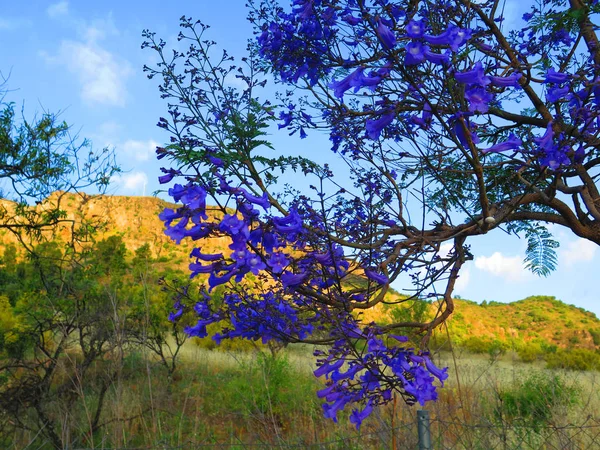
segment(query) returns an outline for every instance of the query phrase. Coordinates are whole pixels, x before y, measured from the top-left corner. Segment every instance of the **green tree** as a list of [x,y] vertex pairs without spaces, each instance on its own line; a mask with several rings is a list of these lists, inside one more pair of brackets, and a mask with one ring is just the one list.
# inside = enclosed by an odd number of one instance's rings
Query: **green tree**
[[112,176],[119,171],[112,151],[107,148],[95,151],[87,139],[81,140],[71,133],[70,126],[59,118],[58,114],[44,112],[40,117],[29,120],[24,117],[18,118],[13,103],[3,102],[4,85],[0,85],[0,182],[7,188],[0,191],[0,199],[9,200],[0,202],[0,229],[7,230],[15,236],[23,248],[30,251],[35,243],[48,238],[61,224],[70,226],[73,241],[85,240],[91,224],[68,218],[64,210],[63,203],[67,194],[74,193],[84,196],[83,190],[92,189],[104,192]]

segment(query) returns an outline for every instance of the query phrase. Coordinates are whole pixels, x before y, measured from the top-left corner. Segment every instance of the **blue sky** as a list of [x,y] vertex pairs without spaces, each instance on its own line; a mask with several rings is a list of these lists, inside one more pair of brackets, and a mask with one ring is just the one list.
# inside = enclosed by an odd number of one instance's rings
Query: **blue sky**
[[[242,53],[251,34],[251,27],[245,20],[244,0],[208,1],[123,1],[105,0],[100,2],[32,0],[28,2],[4,2],[0,11],[0,70],[5,77],[9,75],[8,87],[12,90],[5,99],[25,108],[28,118],[41,111],[58,112],[83,137],[89,138],[96,147],[112,146],[125,173],[115,180],[110,192],[119,195],[148,195],[158,189],[159,163],[153,159],[155,146],[164,143],[168,137],[154,125],[166,109],[153,83],[146,79],[141,66],[155,62],[153,51],[140,49],[142,29],[148,28],[172,44],[178,32],[179,17],[184,15],[199,19],[212,26],[209,36],[236,56]],[[559,251],[559,269],[547,278],[539,278],[521,269],[526,242],[498,231],[470,240],[475,260],[467,264],[455,292],[472,300],[514,301],[530,295],[553,295],[566,302],[591,310],[600,316],[600,303],[595,285],[600,256],[596,245],[575,237],[567,230],[551,227],[561,244]],[[316,138],[310,142],[276,136],[277,149],[281,145],[290,153],[307,153],[307,148],[321,161],[333,161],[325,139]],[[509,21],[519,19],[527,2],[506,1],[505,14]]]

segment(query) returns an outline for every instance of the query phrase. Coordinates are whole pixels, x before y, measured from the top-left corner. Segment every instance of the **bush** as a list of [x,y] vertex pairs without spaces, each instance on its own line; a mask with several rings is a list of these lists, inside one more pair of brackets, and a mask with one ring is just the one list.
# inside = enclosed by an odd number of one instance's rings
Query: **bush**
[[231,399],[237,404],[234,408],[239,410],[242,414],[259,418],[264,415],[279,417],[291,414],[297,414],[301,403],[308,398],[311,403],[315,403],[314,393],[315,385],[314,380],[310,377],[298,377],[285,355],[272,355],[271,353],[257,352],[255,358],[242,366],[245,375],[228,381],[228,390],[235,393],[235,399]]
[[521,347],[517,349],[517,353],[520,359],[525,362],[533,362],[543,355],[543,351],[542,346],[538,343],[525,343]]
[[542,426],[550,421],[557,408],[567,408],[577,403],[580,390],[579,386],[569,386],[557,375],[535,374],[509,389],[500,391],[498,395],[499,404],[495,409],[494,413],[497,419],[502,420],[517,421],[532,427],[536,432]]
[[556,353],[547,355],[546,358],[547,367],[551,369],[558,368],[562,369],[586,371],[591,370],[600,370],[600,355],[599,355],[593,351],[578,348],[576,349],[559,349]]
[[600,329],[590,329],[589,332],[592,338],[593,342],[595,346],[600,346]]
[[463,341],[460,345],[460,347],[472,353],[481,354],[489,354],[494,357],[506,353],[508,346],[504,343],[496,339],[483,338],[475,337],[469,337]]

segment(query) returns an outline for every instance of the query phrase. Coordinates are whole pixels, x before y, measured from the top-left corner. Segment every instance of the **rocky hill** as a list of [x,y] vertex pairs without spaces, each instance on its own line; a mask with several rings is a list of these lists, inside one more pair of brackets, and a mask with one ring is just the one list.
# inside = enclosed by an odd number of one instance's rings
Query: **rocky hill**
[[[566,304],[552,297],[537,296],[510,303],[493,302],[480,304],[457,298],[455,312],[448,322],[453,339],[460,343],[472,338],[488,342],[499,341],[508,345],[512,342],[536,342],[559,347],[600,349],[600,322],[594,314],[581,308]],[[94,196],[82,194],[55,193],[45,202],[35,208],[42,209],[59,202],[66,215],[65,219],[75,222],[84,218],[97,225],[96,241],[112,235],[120,235],[131,253],[144,244],[148,244],[154,258],[161,263],[186,272],[189,261],[189,254],[196,243],[185,240],[178,246],[163,233],[163,224],[157,216],[166,207],[175,206],[155,197]],[[365,313],[365,319],[387,322],[397,319],[414,319],[414,305],[401,304],[394,306],[379,305],[374,310]],[[224,252],[228,243],[223,239],[216,238],[201,242],[204,253]],[[72,228],[67,221],[53,238],[65,241],[69,238]],[[6,230],[0,230],[0,242],[6,244],[17,240]],[[0,200],[0,213],[5,212],[8,217],[14,204]],[[435,306],[431,304],[423,309],[424,316],[434,314]],[[388,300],[397,300],[403,297],[393,290]]]

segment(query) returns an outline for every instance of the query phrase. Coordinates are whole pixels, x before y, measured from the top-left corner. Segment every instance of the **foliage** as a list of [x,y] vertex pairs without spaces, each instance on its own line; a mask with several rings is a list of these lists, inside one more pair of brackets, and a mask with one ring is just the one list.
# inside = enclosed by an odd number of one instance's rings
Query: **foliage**
[[538,225],[527,230],[525,236],[529,242],[526,251],[525,264],[526,268],[539,275],[547,276],[556,269],[557,261],[557,256],[554,249],[558,247],[558,242],[554,240],[546,228]]
[[559,349],[554,353],[546,355],[547,368],[557,368],[582,371],[589,370],[600,370],[600,356],[597,352],[580,348],[570,348],[566,349]]
[[[495,231],[525,232],[529,243],[526,265],[538,275],[546,275],[556,266],[555,244],[544,225],[553,224],[568,228],[581,237],[600,244],[597,177],[600,98],[600,49],[591,18],[600,11],[599,2],[539,2],[523,17],[519,28],[504,27],[497,2],[295,0],[289,7],[267,0],[251,2],[249,18],[257,34],[241,67],[235,67],[226,51],[212,58],[215,43],[206,38],[208,26],[183,16],[179,38],[190,44],[187,50],[170,53],[154,33],[145,30],[143,47],[157,51],[157,66],[145,68],[149,78],[159,78],[160,96],[168,101],[168,114],[157,123],[170,134],[170,144],[157,150],[157,156],[170,162],[159,179],[162,184],[178,179],[168,193],[182,206],[162,212],[167,234],[177,243],[185,239],[224,238],[230,250],[220,253],[192,252],[191,276],[208,275],[205,296],[195,304],[176,302],[173,320],[195,314],[198,324],[187,329],[192,336],[206,337],[208,325],[229,319],[232,324],[213,336],[217,342],[232,338],[290,343],[318,342],[316,376],[324,376],[332,383],[319,394],[325,398],[324,414],[334,420],[346,404],[354,407],[350,420],[358,427],[377,405],[389,402],[396,391],[409,403],[436,400],[435,378],[442,383],[448,375],[434,366],[426,353],[385,343],[387,333],[412,328],[428,335],[454,312],[452,292],[464,263],[473,257],[466,240]],[[411,300],[437,298],[440,307],[433,319],[388,324],[362,323],[359,312],[382,302],[392,282],[404,283]],[[278,128],[305,139],[312,130],[327,130],[333,152],[348,166],[347,174],[300,156],[274,156],[266,131],[278,120]],[[300,174],[304,186],[278,185],[278,177],[292,171]],[[262,89],[271,75],[283,88],[270,102]],[[221,303],[214,303],[208,293],[218,286],[227,286]],[[207,216],[207,200],[215,202],[220,218]],[[238,90],[226,82],[230,76],[239,78],[246,86]],[[250,290],[242,285],[253,277],[264,289]],[[532,311],[537,324],[547,318]],[[406,343],[406,337],[397,336],[390,339]],[[349,282],[359,275],[366,283]],[[443,242],[452,248],[442,255]]]
[[[159,276],[146,248],[137,251],[130,265],[122,239],[114,236],[101,240],[78,253],[65,253],[57,241],[39,243],[28,256],[15,264],[0,266],[0,278],[5,281],[0,287],[0,408],[0,440],[5,441],[20,430],[34,430],[57,449],[83,442],[89,434],[93,434],[103,428],[107,395],[123,372],[126,352],[144,347],[154,352],[169,377],[175,370],[178,353],[186,338],[181,328],[168,321],[167,316],[172,303],[171,293],[158,289]],[[86,414],[74,414],[68,425],[69,433],[65,432],[64,414],[84,409]],[[140,278],[142,258],[146,258],[145,278]],[[9,249],[4,252],[10,257],[13,251]]]
[[533,362],[541,358],[544,353],[541,344],[537,343],[526,343],[517,349],[517,353],[520,359],[525,362]]
[[[17,119],[13,104],[6,104],[0,98],[0,180],[4,181],[4,190],[0,192],[0,197],[16,202],[14,203],[4,202],[0,203],[0,229],[6,230],[16,236],[22,246],[26,246],[31,252],[31,247],[55,231],[60,224],[74,226],[72,236],[74,241],[85,240],[90,226],[95,222],[77,224],[65,215],[63,199],[70,191],[80,193],[85,189],[93,188],[101,192],[107,187],[111,177],[120,170],[114,163],[114,153],[106,148],[99,151],[93,150],[89,141],[85,140],[78,142],[78,138],[70,133],[70,127],[55,114],[45,113],[39,118],[29,121],[25,119]],[[32,207],[33,202],[42,207]]]
[[472,353],[479,354],[487,354],[491,357],[496,357],[507,352],[508,346],[506,343],[502,342],[497,339],[483,338],[473,336],[464,340],[460,343],[460,347]]
[[552,418],[551,414],[559,407],[568,407],[574,405],[578,400],[581,387],[569,385],[556,374],[538,374],[530,376],[524,380],[520,380],[511,388],[498,392],[500,406],[496,408],[495,413],[499,420],[517,420],[536,430],[549,423]]

